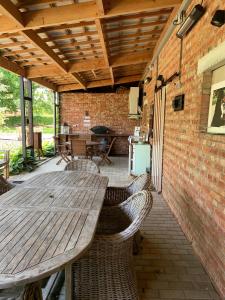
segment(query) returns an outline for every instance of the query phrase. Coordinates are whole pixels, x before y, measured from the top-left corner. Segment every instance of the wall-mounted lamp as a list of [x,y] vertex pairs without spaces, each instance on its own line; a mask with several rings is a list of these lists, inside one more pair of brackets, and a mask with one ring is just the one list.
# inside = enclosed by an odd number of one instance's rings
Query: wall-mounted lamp
[[146,77],[144,80],[144,84],[149,84],[151,82],[152,78],[150,77]]
[[188,31],[190,31],[193,26],[198,22],[203,15],[205,11],[205,9],[202,5],[198,4],[197,4],[192,10],[191,12],[186,19],[177,32],[177,37],[182,39]]
[[211,23],[213,26],[220,27],[225,24],[225,10],[217,10],[214,15],[211,21]]
[[158,74],[157,81],[161,81],[162,86],[163,85],[165,81],[163,75],[160,74],[159,76]]

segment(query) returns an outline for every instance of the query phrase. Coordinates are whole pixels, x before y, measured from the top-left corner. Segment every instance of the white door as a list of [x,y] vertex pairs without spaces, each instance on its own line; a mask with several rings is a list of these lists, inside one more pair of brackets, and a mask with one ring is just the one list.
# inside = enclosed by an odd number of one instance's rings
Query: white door
[[164,87],[155,94],[154,109],[153,134],[152,155],[152,182],[157,192],[161,192],[162,190],[162,177],[163,155],[163,148],[164,126],[165,109],[166,93],[166,87]]

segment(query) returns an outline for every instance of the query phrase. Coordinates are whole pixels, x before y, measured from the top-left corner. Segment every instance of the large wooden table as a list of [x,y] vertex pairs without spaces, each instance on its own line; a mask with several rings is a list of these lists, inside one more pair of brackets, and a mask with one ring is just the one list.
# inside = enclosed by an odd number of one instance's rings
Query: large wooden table
[[6,193],[0,197],[0,289],[11,287],[17,285],[26,285],[30,283],[35,282],[63,268],[66,268],[67,299],[71,297],[70,281],[71,263],[82,255],[91,243],[94,235],[99,214],[102,206],[106,188],[108,183],[107,177],[84,172],[62,171],[41,174],[34,177]]

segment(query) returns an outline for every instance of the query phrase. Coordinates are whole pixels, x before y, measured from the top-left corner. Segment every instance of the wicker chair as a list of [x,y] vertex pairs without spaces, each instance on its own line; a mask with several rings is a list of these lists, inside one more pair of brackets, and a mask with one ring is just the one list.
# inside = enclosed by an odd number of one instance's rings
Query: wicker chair
[[99,168],[96,164],[96,163],[90,160],[86,159],[79,159],[71,161],[66,165],[65,170],[76,171],[74,170],[81,171],[85,171],[93,173],[100,173],[100,169]]
[[0,195],[1,195],[8,191],[14,187],[14,185],[10,183],[0,175]]
[[138,299],[138,295],[135,274],[133,266],[132,254],[133,236],[137,232],[143,221],[149,212],[152,206],[152,197],[150,193],[143,191],[133,195],[120,205],[113,207],[104,207],[100,216],[96,235],[90,249],[84,257],[74,263],[72,267],[73,277],[73,284],[74,298],[78,300],[129,300],[134,300]]
[[108,187],[106,191],[106,193],[104,201],[104,206],[113,206],[121,203],[124,201],[133,194],[139,191],[145,190],[149,191],[152,190],[151,179],[149,174],[145,173],[137,177],[126,187]]

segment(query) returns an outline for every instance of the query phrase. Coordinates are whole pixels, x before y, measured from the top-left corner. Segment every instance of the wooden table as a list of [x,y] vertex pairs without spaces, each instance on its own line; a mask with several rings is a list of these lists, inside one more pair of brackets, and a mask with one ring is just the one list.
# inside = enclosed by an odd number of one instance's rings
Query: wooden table
[[53,172],[37,175],[6,193],[0,197],[0,289],[7,288],[17,285],[28,285],[28,289],[33,287],[29,283],[36,282],[61,269],[65,268],[66,272],[67,299],[72,299],[71,288],[72,284],[70,280],[71,264],[74,260],[78,259],[91,243],[94,235],[100,211],[102,206],[106,188],[108,183],[108,178],[100,175],[84,172],[62,171],[60,172]]

